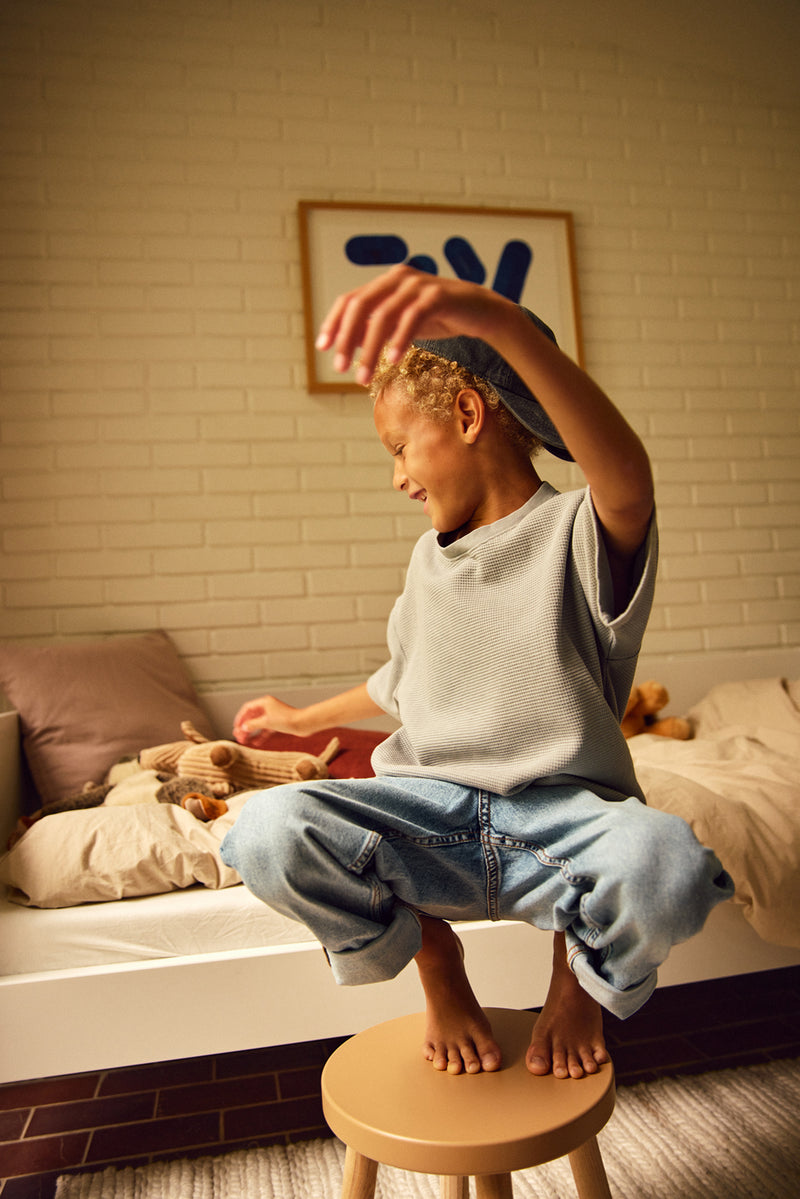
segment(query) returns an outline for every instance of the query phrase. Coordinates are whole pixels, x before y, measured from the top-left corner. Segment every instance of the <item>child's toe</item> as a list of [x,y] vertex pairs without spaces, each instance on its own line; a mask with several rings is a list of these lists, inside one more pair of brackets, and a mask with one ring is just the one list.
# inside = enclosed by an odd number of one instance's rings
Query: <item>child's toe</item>
[[550,1070],[550,1062],[541,1056],[533,1054],[529,1054],[526,1061],[527,1067],[530,1072],[536,1075],[546,1075]]

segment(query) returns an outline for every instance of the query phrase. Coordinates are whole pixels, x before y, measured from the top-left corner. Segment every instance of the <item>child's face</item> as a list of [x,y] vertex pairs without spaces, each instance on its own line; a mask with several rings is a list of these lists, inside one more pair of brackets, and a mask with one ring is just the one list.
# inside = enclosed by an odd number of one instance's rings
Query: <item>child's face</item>
[[446,421],[432,419],[413,406],[398,387],[389,387],[376,400],[374,408],[375,425],[382,443],[394,459],[393,487],[406,492],[411,499],[420,501],[434,528],[440,533],[465,532],[481,523],[477,514],[481,498],[474,468],[474,458],[456,415]]

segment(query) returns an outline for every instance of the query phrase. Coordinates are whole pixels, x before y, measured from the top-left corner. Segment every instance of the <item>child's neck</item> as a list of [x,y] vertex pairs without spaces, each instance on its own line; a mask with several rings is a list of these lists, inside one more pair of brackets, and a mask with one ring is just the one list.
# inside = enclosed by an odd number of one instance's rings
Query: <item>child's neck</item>
[[495,486],[489,488],[484,503],[474,518],[458,529],[439,535],[439,543],[444,546],[451,544],[478,528],[493,524],[523,507],[536,493],[541,485],[541,480],[531,463],[530,471],[514,472],[497,478]]
[[482,524],[492,524],[518,510],[534,496],[542,484],[532,462],[526,461],[510,468],[500,470],[494,478],[490,480]]

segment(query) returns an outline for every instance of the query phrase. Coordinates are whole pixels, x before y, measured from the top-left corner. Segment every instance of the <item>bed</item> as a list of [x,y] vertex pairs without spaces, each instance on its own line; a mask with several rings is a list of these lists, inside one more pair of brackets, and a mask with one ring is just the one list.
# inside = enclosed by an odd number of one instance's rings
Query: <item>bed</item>
[[[336,987],[319,945],[303,927],[271,912],[233,878],[206,886],[191,878],[167,891],[57,907],[27,906],[13,889],[0,902],[0,1015],[4,1032],[0,1081],[6,1082],[347,1035],[380,1020],[419,1009],[421,997],[413,965],[393,981],[362,988]],[[800,650],[641,659],[638,678],[658,677],[671,691],[670,712],[695,715],[699,730],[693,742],[674,742],[644,734],[630,743],[649,800],[695,821],[717,851],[720,840],[736,861],[737,897],[715,910],[701,935],[675,949],[659,973],[661,986],[800,964],[800,931],[797,863],[800,843],[800,685]],[[524,926],[486,921],[461,926],[471,977],[483,1004],[530,1008],[543,1002],[549,978],[551,937]],[[13,710],[0,713],[0,808],[4,838],[17,820],[27,792],[20,729],[30,735],[32,726]],[[206,723],[210,736],[229,737],[234,713],[258,688],[196,695],[184,675],[167,705]],[[115,657],[110,677],[127,701],[159,718],[160,693],[143,704],[137,688],[129,685],[129,669]],[[58,711],[78,709],[99,680],[82,668],[80,698],[58,691]],[[175,672],[174,652],[157,633],[151,670]],[[336,690],[322,687],[282,692],[288,702],[304,704]],[[746,830],[734,851],[721,831],[730,825]],[[114,704],[100,715],[115,729],[125,720]],[[127,737],[145,739],[149,730],[136,728]],[[747,843],[758,851],[755,867],[747,856]],[[35,685],[26,666],[23,689]],[[78,745],[88,761],[94,747]],[[379,722],[377,732],[389,730],[391,723]]]

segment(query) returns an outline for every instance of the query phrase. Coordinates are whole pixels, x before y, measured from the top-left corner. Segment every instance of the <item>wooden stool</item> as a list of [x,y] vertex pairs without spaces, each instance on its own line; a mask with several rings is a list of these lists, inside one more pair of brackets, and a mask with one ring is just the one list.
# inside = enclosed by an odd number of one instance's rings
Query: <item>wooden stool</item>
[[424,1014],[417,1014],[388,1021],[354,1036],[334,1052],[322,1072],[323,1111],[331,1129],[347,1147],[342,1199],[373,1199],[379,1163],[415,1172],[441,1175],[441,1199],[468,1199],[469,1176],[475,1176],[477,1199],[513,1199],[510,1172],[534,1166],[568,1154],[579,1199],[611,1199],[596,1136],[611,1116],[615,1100],[613,1067],[604,1064],[597,1074],[577,1080],[531,1075],[524,1063],[536,1014],[505,1009],[486,1009],[503,1056],[503,1066],[498,1072],[454,1075],[434,1070],[423,1057]]

